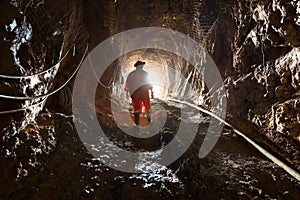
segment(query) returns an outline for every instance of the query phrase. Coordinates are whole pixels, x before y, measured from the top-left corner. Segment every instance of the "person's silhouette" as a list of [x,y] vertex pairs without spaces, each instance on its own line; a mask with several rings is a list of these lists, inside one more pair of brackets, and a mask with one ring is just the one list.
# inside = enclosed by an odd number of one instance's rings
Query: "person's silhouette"
[[151,115],[150,111],[151,107],[150,100],[150,95],[148,94],[151,94],[151,98],[154,98],[153,93],[152,85],[149,83],[148,78],[148,73],[142,69],[146,62],[138,61],[133,66],[137,68],[129,74],[126,80],[125,85],[125,90],[127,93],[127,98],[131,97],[132,101],[132,105],[134,108],[134,121],[136,125],[139,125],[139,115],[142,111],[142,106],[144,103],[145,111],[147,112],[147,116],[148,122],[149,124],[151,121]]

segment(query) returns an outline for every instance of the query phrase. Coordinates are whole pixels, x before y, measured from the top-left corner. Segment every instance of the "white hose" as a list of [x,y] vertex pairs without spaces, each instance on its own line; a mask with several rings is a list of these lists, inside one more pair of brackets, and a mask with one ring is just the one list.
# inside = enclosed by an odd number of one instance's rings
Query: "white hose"
[[27,109],[41,104],[47,97],[52,95],[60,90],[67,85],[72,78],[73,78],[80,67],[83,61],[88,50],[88,44],[85,50],[84,54],[80,62],[75,70],[69,78],[65,83],[55,90],[49,93],[42,95],[31,97],[19,97],[13,96],[1,95],[0,93],[0,97],[5,98],[11,99],[24,100],[32,100],[41,98],[45,98],[40,102],[35,104],[33,104],[27,107],[10,110],[4,111],[0,111],[0,115],[3,114],[13,113],[16,112],[23,111]]
[[21,100],[31,100],[47,97],[51,95],[52,95],[60,90],[68,84],[69,82],[74,76],[80,67],[84,59],[88,49],[88,45],[85,50],[84,54],[80,62],[75,70],[69,78],[65,83],[55,90],[49,93],[41,95],[30,97],[23,96],[25,97],[16,96],[4,95],[0,94],[0,98],[12,99]]
[[220,117],[210,111],[209,111],[194,104],[188,103],[190,102],[182,101],[170,98],[167,98],[167,100],[173,101],[179,103],[187,105],[192,107],[213,117],[223,123],[227,126],[233,129],[234,132],[245,139],[248,142],[265,156],[273,162],[283,169],[297,180],[300,181],[300,176],[299,172],[298,172],[287,165],[273,155],[269,152],[260,146],[259,145],[244,134],[238,130],[236,129],[230,124]]

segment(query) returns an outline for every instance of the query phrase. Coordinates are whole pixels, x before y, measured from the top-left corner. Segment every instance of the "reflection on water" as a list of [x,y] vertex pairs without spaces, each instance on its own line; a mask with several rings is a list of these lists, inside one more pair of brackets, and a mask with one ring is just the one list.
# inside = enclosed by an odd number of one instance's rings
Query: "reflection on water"
[[[171,194],[175,191],[170,190],[172,189],[167,186],[171,184],[173,189],[176,183],[178,187],[183,188],[183,184],[176,175],[179,170],[175,172],[171,169],[164,166],[157,165],[152,163],[152,166],[147,166],[147,172],[143,172],[138,174],[127,174],[117,175],[113,177],[114,182],[118,182],[120,184],[128,184],[134,186],[141,186],[142,188],[149,189],[154,188],[160,191],[164,191]],[[89,179],[84,187],[84,191],[88,194],[91,194],[97,190],[102,186],[109,184],[105,180],[105,174],[109,173],[113,173],[111,169],[102,164],[101,159],[97,158],[93,158],[81,163],[80,165],[90,172],[90,170],[94,171],[92,172],[89,177],[81,177],[82,181]]]
[[[81,141],[74,127],[73,117],[57,113],[43,112],[36,119],[35,123],[31,123],[18,133],[18,122],[14,121],[2,131],[2,153],[6,158],[1,158],[0,173],[3,177],[0,181],[2,186],[1,196],[20,198],[25,190],[28,198],[33,199],[47,198],[62,199],[90,197],[96,199],[131,199],[135,198],[156,199],[177,198],[181,199],[192,198],[196,199],[223,198],[233,199],[238,198],[255,198],[259,199],[290,198],[295,196],[299,190],[299,186],[295,180],[285,173],[277,166],[263,157],[254,149],[248,146],[229,130],[224,130],[224,133],[215,149],[204,159],[198,159],[198,151],[203,141],[206,123],[200,125],[198,134],[194,143],[181,158],[170,166],[163,166],[157,163],[148,161],[158,156],[159,151],[146,153],[140,159],[140,163],[136,167],[140,169],[142,173],[126,173],[115,170],[104,165],[101,158],[95,158],[88,153]],[[179,108],[165,105],[168,112],[172,111],[167,120],[165,130],[176,132],[172,127],[179,123]],[[108,148],[104,156],[113,156]],[[124,146],[127,150],[136,148],[131,145]],[[114,126],[108,134],[117,133]],[[115,142],[119,142],[120,138],[114,137]]]
[[183,187],[182,183],[176,175],[176,172],[173,172],[173,170],[161,165],[157,163],[151,163],[151,165],[147,165],[145,162],[144,166],[141,167],[142,169],[147,168],[147,171],[140,174],[135,174],[131,176],[130,175],[130,179],[139,179],[143,181],[143,187],[146,188],[157,185],[161,185],[160,186],[161,189],[165,189],[172,194],[172,192],[168,190],[164,183],[178,183]]

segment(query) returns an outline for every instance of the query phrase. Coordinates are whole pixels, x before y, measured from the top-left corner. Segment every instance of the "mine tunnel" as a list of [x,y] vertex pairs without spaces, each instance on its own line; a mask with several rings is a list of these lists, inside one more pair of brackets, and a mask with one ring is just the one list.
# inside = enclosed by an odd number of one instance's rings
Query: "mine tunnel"
[[[296,0],[252,0],[101,0],[6,0],[0,2],[0,61],[0,145],[0,199],[234,199],[298,199],[300,194],[300,3]],[[139,125],[135,122],[136,110],[132,103],[133,97],[125,93],[125,83],[129,74],[137,69],[134,65],[138,61],[146,62],[142,67],[148,74],[154,97],[151,101],[151,121],[146,118],[150,115],[144,104],[139,115]]]

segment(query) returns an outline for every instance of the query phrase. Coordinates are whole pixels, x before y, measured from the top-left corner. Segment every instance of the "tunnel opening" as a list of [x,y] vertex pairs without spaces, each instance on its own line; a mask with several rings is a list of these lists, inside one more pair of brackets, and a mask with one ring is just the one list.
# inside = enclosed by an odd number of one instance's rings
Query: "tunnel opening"
[[[171,56],[167,55],[161,57],[158,55],[149,55],[149,52],[145,55],[140,55],[142,54],[138,51],[139,52],[134,52],[129,55],[125,56],[127,58],[123,58],[119,59],[121,67],[120,72],[120,77],[118,81],[118,82],[124,86],[124,80],[125,82],[128,75],[128,74],[134,70],[135,70],[134,63],[140,60],[144,61],[146,63],[144,67],[143,68],[149,75],[149,80],[148,80],[153,87],[154,96],[157,98],[163,98],[169,95],[169,91],[170,81],[168,76],[168,64],[167,60],[171,59]],[[119,92],[118,91],[117,87],[112,90],[115,91],[112,95],[120,96],[120,95],[115,93]],[[174,69],[174,66],[169,66],[169,67],[173,67]],[[121,95],[123,98],[124,96],[125,95]]]
[[[140,49],[125,54],[112,62],[106,69],[101,77],[97,77],[97,73],[93,75],[98,79],[98,86],[95,95],[95,104],[96,112],[102,115],[106,113],[113,117],[103,121],[103,123],[110,123],[119,126],[118,122],[123,125],[127,125],[134,126],[133,121],[133,108],[131,104],[131,98],[126,96],[126,92],[124,90],[124,84],[129,73],[135,70],[134,64],[139,60],[146,62],[143,69],[149,74],[149,80],[153,87],[154,97],[151,101],[154,105],[152,108],[154,119],[160,118],[160,115],[166,118],[160,121],[167,121],[166,114],[159,111],[160,110],[164,110],[161,106],[169,99],[173,98],[189,102],[198,105],[205,102],[201,99],[206,99],[205,104],[210,106],[209,96],[202,93],[208,87],[204,84],[203,77],[203,70],[198,70],[183,58],[174,53],[159,49],[148,48],[146,49]],[[144,105],[143,105],[141,121],[142,121],[141,125],[145,126],[149,125],[145,121],[146,114]],[[198,56],[203,56],[200,52]],[[120,111],[124,113],[120,116]],[[102,66],[92,66],[95,67],[104,67]],[[164,128],[159,125],[156,127]]]
[[[131,71],[135,70],[134,63],[140,60],[146,63],[143,69],[149,74],[149,80],[153,87],[154,97],[156,98],[163,99],[169,97],[183,99],[185,99],[199,105],[205,103],[209,103],[203,99],[209,99],[208,95],[203,93],[203,91],[207,91],[206,86],[203,80],[203,70],[198,70],[183,58],[173,53],[158,49],[150,49],[144,49],[133,51],[122,56],[110,65],[100,79],[101,82],[105,82],[104,87],[110,87],[109,93],[108,95],[115,98],[125,99],[126,95],[124,91],[124,84],[128,75]],[[101,93],[101,89],[97,92]]]

